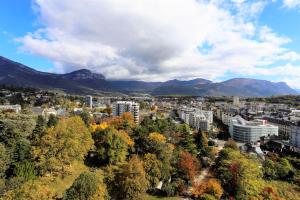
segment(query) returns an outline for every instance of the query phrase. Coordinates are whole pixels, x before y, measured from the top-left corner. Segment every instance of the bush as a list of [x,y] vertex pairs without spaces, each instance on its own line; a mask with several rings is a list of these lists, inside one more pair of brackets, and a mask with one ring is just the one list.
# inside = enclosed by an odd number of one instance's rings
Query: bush
[[177,190],[178,186],[178,183],[176,182],[170,182],[172,183],[167,183],[163,184],[162,189],[163,192],[165,196],[172,197],[177,195],[178,194]]
[[238,150],[238,147],[236,143],[233,139],[230,139],[225,143],[224,147],[226,148],[230,148],[234,150]]
[[23,177],[26,180],[30,180],[35,178],[36,176],[36,172],[34,163],[27,161],[24,162],[15,164],[14,172],[15,176],[19,177]]
[[207,194],[205,194],[203,195],[197,199],[201,200],[217,200],[213,195]]
[[209,140],[208,142],[208,146],[215,146],[216,144],[213,140]]
[[88,172],[84,172],[75,180],[72,186],[68,189],[67,190],[63,198],[63,200],[74,200],[78,199],[83,200],[94,200],[98,199],[100,200],[107,199],[108,197],[106,186],[103,182],[103,177],[102,175],[98,173]]

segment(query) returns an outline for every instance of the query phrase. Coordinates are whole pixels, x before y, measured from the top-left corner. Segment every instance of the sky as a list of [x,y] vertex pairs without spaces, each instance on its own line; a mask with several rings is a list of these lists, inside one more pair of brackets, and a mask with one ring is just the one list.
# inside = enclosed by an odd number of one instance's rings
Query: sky
[[150,81],[163,81],[173,79],[187,80],[195,78],[203,78],[215,81],[221,81],[236,77],[244,77],[262,79],[278,82],[283,81],[288,83],[291,87],[300,89],[300,0],[84,0],[11,0],[1,0],[0,9],[0,55],[21,63],[38,70],[57,73],[63,73],[85,68],[95,72],[104,74],[107,79],[126,79]]

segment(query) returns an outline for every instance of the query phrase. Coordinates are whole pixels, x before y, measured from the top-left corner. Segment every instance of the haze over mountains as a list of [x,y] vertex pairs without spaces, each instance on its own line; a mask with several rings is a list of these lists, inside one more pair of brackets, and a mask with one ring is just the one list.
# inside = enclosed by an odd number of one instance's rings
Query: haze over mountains
[[214,83],[208,80],[200,78],[186,81],[174,80],[163,82],[151,82],[124,80],[106,80],[102,74],[97,74],[85,69],[80,70],[65,74],[58,74],[42,72],[38,71],[16,62],[10,60],[0,56],[0,84],[12,85],[25,87],[26,86],[44,89],[61,90],[67,93],[80,94],[99,94],[105,92],[115,92],[127,94],[132,93],[148,93],[154,95],[187,95],[200,96],[205,95],[216,96],[220,96],[224,95],[229,96],[235,95],[242,96],[265,96],[291,94],[298,94],[297,91],[289,87],[286,83],[282,82],[277,83],[264,80],[251,79],[245,78],[236,78],[218,83]]

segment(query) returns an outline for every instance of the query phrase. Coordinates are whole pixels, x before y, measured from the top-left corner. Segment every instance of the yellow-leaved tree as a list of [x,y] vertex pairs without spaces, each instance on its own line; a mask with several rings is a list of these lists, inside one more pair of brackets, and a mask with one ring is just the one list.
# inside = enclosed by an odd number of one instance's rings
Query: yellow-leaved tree
[[76,116],[74,117],[66,118],[59,121],[57,125],[48,129],[37,146],[34,148],[33,153],[35,157],[38,161],[38,165],[42,172],[63,172],[66,166],[69,166],[74,160],[82,161],[88,152],[93,146],[93,140],[91,134],[80,117]]
[[192,190],[192,195],[196,198],[201,198],[203,195],[208,194],[213,196],[217,199],[220,199],[223,193],[223,189],[220,183],[217,179],[212,178],[210,179],[205,180],[202,182],[198,183],[194,183]]
[[97,155],[103,164],[104,163],[115,164],[124,162],[125,161],[128,154],[128,150],[134,146],[134,142],[126,132],[122,130],[116,130],[115,128],[109,127],[109,128],[102,130],[98,129],[94,134],[93,132],[93,140],[94,138],[97,154]]
[[157,132],[153,132],[149,134],[148,138],[153,141],[161,143],[166,143],[166,137],[163,135]]

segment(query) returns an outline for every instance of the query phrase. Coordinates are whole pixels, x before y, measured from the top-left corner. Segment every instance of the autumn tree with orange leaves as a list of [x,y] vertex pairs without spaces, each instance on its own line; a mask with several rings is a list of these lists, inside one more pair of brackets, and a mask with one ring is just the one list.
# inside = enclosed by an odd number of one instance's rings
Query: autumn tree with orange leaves
[[199,171],[200,170],[200,166],[199,162],[195,156],[194,156],[190,153],[185,151],[181,151],[179,155],[178,167],[180,175],[181,175],[184,180],[189,181],[193,181],[195,177]]
[[106,121],[106,122],[109,126],[113,127],[118,130],[122,129],[123,130],[127,131],[127,132],[131,130],[136,127],[136,125],[134,121],[134,119],[131,113],[127,112],[126,112],[121,115],[122,116],[117,116],[113,117]]
[[220,183],[217,179],[212,178],[210,179],[209,179],[199,183],[194,183],[192,190],[192,193],[193,197],[198,198],[199,198],[205,194],[208,194],[213,196],[217,199],[220,199],[223,193],[223,189]]

